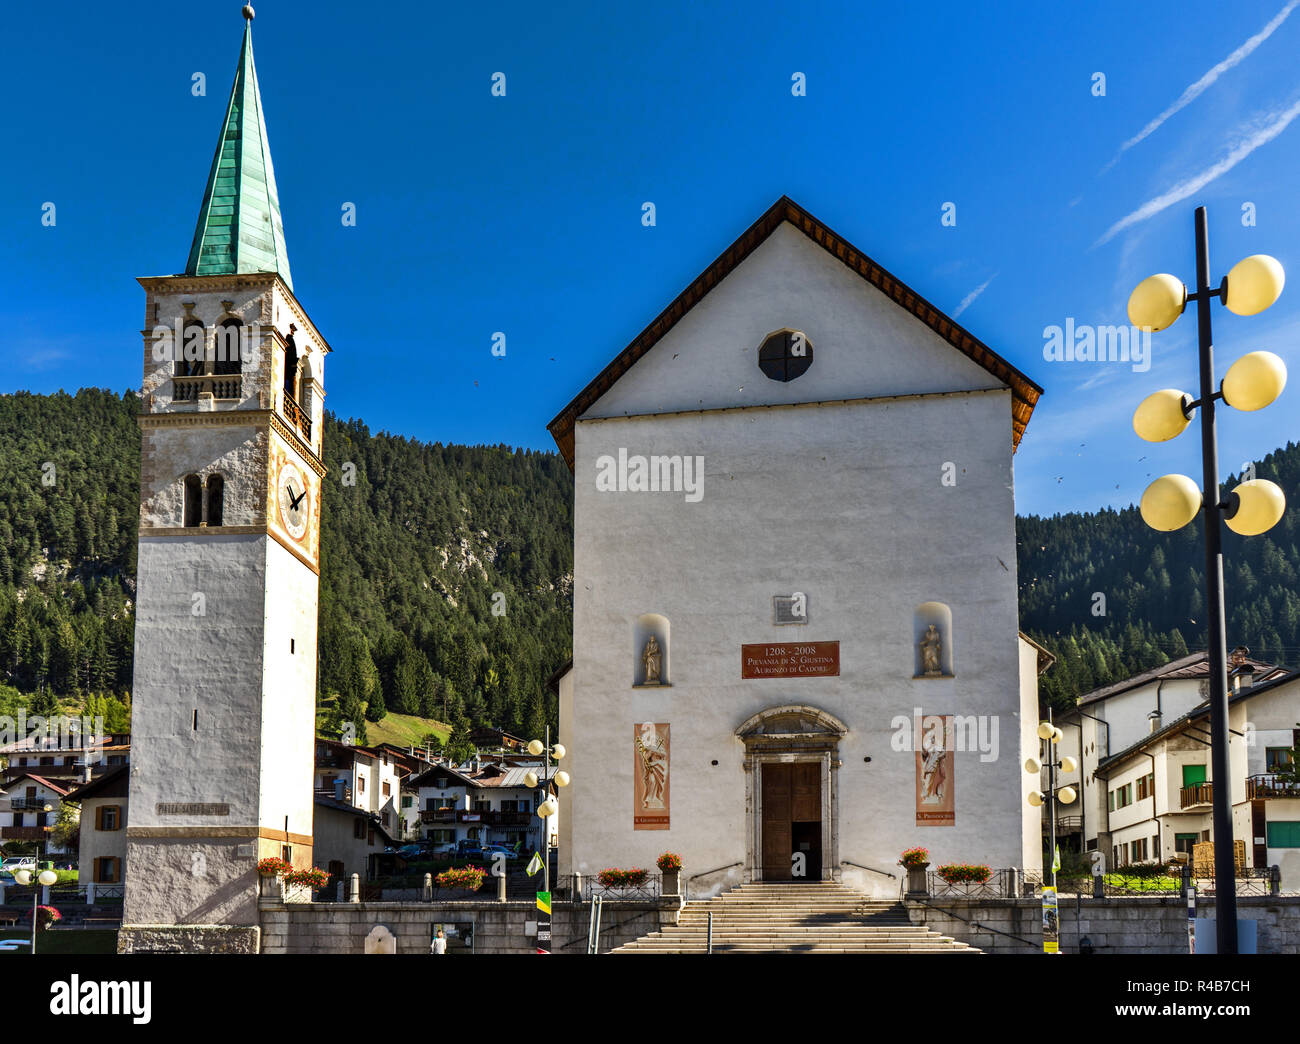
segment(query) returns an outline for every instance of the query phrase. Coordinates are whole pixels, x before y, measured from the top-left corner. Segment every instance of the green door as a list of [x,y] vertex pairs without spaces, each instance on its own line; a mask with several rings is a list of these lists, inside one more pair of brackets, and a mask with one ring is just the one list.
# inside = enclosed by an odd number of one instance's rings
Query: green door
[[1206,765],[1184,765],[1182,768],[1182,785],[1186,787],[1205,783],[1206,779]]

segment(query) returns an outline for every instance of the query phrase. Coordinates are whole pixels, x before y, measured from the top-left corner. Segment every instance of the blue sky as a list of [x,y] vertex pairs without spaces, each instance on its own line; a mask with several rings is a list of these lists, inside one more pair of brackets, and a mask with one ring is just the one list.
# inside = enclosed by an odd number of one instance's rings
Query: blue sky
[[[1149,390],[1196,383],[1194,315],[1155,337],[1149,373],[1118,363],[1046,362],[1045,326],[1122,324],[1131,286],[1157,270],[1193,279],[1192,209],[1209,207],[1213,279],[1246,254],[1273,253],[1292,275],[1292,286],[1268,313],[1243,319],[1214,306],[1219,369],[1247,350],[1273,349],[1300,375],[1300,66],[1300,1],[971,5],[660,3],[650,10],[603,4],[262,3],[254,27],[255,49],[296,291],[335,349],[326,372],[327,406],[379,429],[427,440],[554,447],[544,425],[691,280],[784,192],[961,322],[1046,389],[1016,458],[1018,511],[1048,514],[1135,502],[1150,478],[1173,470],[1199,475],[1197,438],[1150,447],[1131,432],[1131,410]],[[183,269],[243,32],[238,2],[14,5],[7,13],[6,112],[9,161],[0,168],[0,392],[137,386],[144,296],[134,279]],[[1224,471],[1300,436],[1294,386],[1269,410],[1221,417]],[[494,331],[508,334],[505,359],[490,354]],[[506,73],[506,98],[490,96],[494,72]],[[357,227],[342,226],[343,202],[357,204]],[[641,226],[643,202],[655,202],[657,226]],[[807,97],[791,95],[793,73],[807,75]],[[57,225],[41,226],[44,202],[57,204]],[[206,74],[206,97],[190,93],[194,72]],[[940,223],[946,202],[956,204],[956,227]]]

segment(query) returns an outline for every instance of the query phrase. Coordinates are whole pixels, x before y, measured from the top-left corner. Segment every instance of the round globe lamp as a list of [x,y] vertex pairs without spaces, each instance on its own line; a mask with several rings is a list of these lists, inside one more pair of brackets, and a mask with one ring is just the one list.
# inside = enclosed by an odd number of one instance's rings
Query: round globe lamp
[[1228,528],[1241,535],[1250,536],[1263,534],[1274,527],[1282,519],[1286,506],[1285,495],[1278,485],[1268,480],[1256,479],[1242,482],[1231,492],[1237,508],[1225,521]]
[[1226,292],[1224,296],[1224,305],[1235,314],[1243,316],[1255,315],[1265,310],[1277,300],[1283,290],[1285,281],[1284,271],[1280,263],[1270,255],[1258,254],[1243,259],[1233,266],[1226,278]]
[[1183,313],[1187,298],[1187,290],[1184,284],[1174,276],[1167,273],[1162,273],[1145,278],[1133,291],[1128,302],[1127,310],[1131,323],[1140,329],[1154,332],[1166,329]]
[[1161,442],[1173,439],[1185,430],[1192,419],[1185,407],[1192,401],[1190,396],[1178,389],[1163,389],[1146,397],[1139,405],[1133,416],[1133,427],[1138,436],[1147,442]]
[[1245,355],[1232,364],[1223,378],[1222,389],[1224,400],[1233,408],[1245,411],[1255,411],[1268,406],[1278,398],[1285,387],[1287,376],[1287,370],[1284,361],[1274,353],[1266,351],[1257,351]]
[[1202,504],[1201,492],[1193,480],[1184,475],[1174,474],[1161,477],[1149,485],[1141,498],[1140,512],[1146,524],[1157,531],[1171,532],[1182,528],[1194,519]]

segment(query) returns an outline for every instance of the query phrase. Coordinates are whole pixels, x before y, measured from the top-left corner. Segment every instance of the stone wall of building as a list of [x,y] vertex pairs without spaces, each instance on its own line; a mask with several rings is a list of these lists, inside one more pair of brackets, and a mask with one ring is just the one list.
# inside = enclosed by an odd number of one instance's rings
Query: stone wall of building
[[[532,901],[492,902],[488,901],[444,902],[289,903],[269,905],[264,902],[261,911],[261,952],[272,954],[305,954],[367,953],[366,940],[379,925],[395,938],[397,954],[429,954],[434,925],[472,925],[474,954],[536,953],[536,935],[528,933],[529,923],[536,921],[540,913]],[[653,901],[608,903],[603,909],[599,952],[605,952],[675,922],[679,909],[677,899]],[[585,953],[591,905],[556,904],[552,911],[552,941],[549,949],[554,953]],[[457,954],[460,940],[453,936],[448,952]]]
[[[1095,954],[1124,953],[1179,954],[1188,952],[1186,900],[1176,897],[1132,897],[1101,899],[1063,897],[1059,906],[1060,946],[1063,953],[1079,953],[1081,938],[1088,938]],[[1041,902],[1037,899],[963,899],[943,898],[920,902],[909,900],[905,903],[912,921],[991,953],[1033,953],[1042,951]],[[1238,897],[1238,919],[1256,921],[1258,953],[1293,954],[1300,952],[1300,896],[1279,897]],[[1198,898],[1197,917],[1213,916],[1214,899]],[[1198,922],[1198,930],[1204,930],[1204,922]]]

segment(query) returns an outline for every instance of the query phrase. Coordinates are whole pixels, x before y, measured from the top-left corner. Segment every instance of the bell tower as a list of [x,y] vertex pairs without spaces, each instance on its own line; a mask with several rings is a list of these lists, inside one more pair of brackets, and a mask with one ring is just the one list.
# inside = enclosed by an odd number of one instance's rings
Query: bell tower
[[298,867],[311,866],[319,557],[324,356],[331,350],[294,294],[252,45],[252,7],[243,7],[246,24],[237,68],[184,274],[139,279],[147,297],[143,332],[142,451],[132,728],[122,952],[258,950],[257,860],[279,855]]

